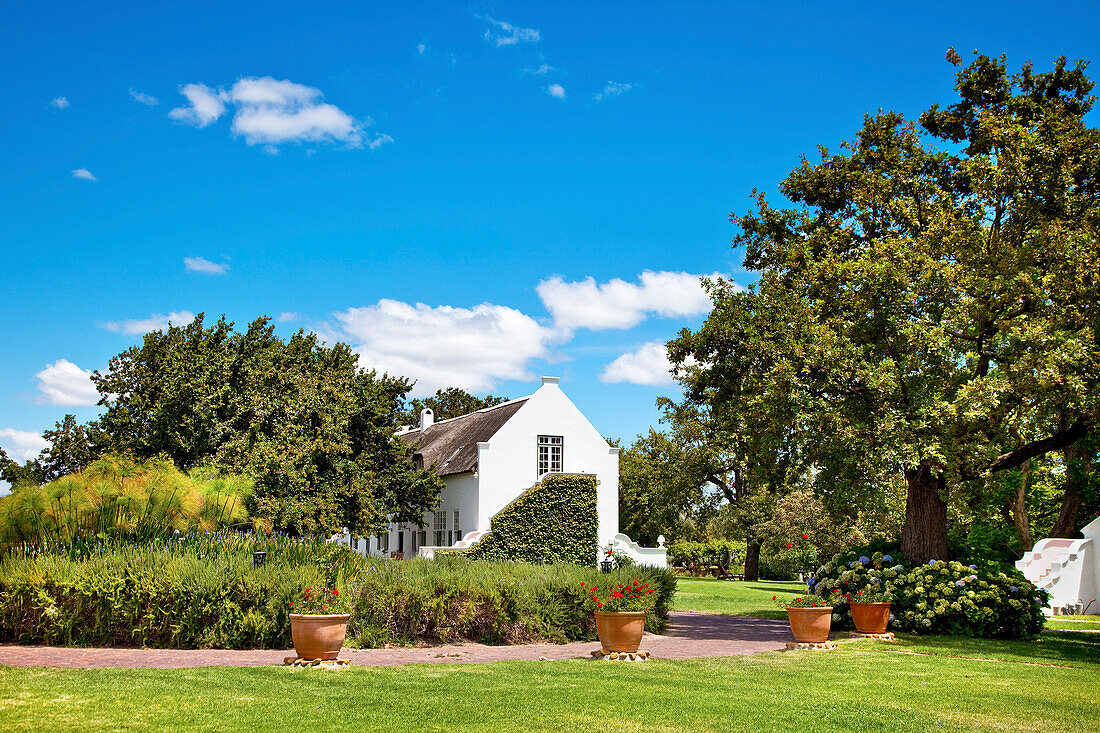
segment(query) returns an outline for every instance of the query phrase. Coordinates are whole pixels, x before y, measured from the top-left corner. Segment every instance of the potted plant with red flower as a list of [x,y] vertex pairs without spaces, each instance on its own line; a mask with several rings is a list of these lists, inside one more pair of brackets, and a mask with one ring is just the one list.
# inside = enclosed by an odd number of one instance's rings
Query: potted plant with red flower
[[831,628],[833,606],[826,600],[815,595],[799,596],[792,600],[782,600],[773,595],[773,599],[779,607],[786,609],[790,626],[796,641],[803,643],[819,643],[827,641]]
[[584,594],[583,607],[594,614],[598,637],[603,648],[609,652],[637,653],[644,630],[646,618],[655,605],[655,590],[646,583],[635,581],[626,584],[607,582],[588,584],[582,582],[581,587]]
[[298,657],[311,660],[336,660],[344,640],[352,605],[348,597],[337,588],[306,589],[300,598],[289,602],[292,639]]
[[867,585],[864,589],[846,596],[850,606],[851,616],[857,632],[867,634],[880,634],[885,633],[889,621],[892,598],[892,593],[880,585]]

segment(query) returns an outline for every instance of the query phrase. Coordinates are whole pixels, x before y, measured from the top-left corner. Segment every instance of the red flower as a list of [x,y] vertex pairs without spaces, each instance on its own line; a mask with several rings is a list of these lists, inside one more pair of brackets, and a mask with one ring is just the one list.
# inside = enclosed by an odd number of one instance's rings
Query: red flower
[[792,547],[792,543],[787,543],[786,548],[790,548]]
[[654,591],[653,589],[649,589],[646,591],[648,594],[652,594]]
[[773,598],[771,599],[776,600],[777,598],[777,596],[773,595]]
[[593,593],[594,592],[598,591],[598,586],[593,586],[592,589]]
[[581,582],[580,584],[583,588],[586,585],[585,582]]
[[808,538],[808,534],[803,534],[802,537],[802,539],[807,540]]
[[292,601],[290,601],[289,604],[290,607],[292,607],[294,606],[294,602]]
[[598,607],[601,608],[602,608],[603,604],[601,601],[599,604],[598,602]]
[[333,589],[332,593],[334,597],[335,596],[338,596],[338,591],[337,589]]
[[311,589],[309,588],[307,588],[305,592],[305,598],[309,598],[311,593]]
[[328,606],[326,605],[325,604],[322,608],[322,610],[328,610]]

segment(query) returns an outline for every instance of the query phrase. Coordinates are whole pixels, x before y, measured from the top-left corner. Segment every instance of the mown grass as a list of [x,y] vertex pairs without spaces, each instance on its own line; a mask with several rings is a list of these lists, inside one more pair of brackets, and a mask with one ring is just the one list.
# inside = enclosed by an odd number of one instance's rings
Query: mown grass
[[772,597],[793,598],[806,592],[806,584],[799,582],[775,581],[763,581],[753,582],[720,580],[711,578],[690,578],[682,577],[677,579],[677,588],[673,603],[673,610],[704,612],[781,619],[787,619],[786,611],[776,606]]
[[866,641],[847,642],[835,652],[779,652],[749,656],[679,661],[660,660],[631,664],[578,659],[561,662],[508,662],[472,665],[422,665],[393,668],[353,668],[338,672],[276,668],[214,668],[175,670],[87,670],[0,668],[0,724],[9,730],[203,730],[236,729],[510,731],[516,730],[697,731],[931,731],[1095,731],[1100,709],[1100,638],[1054,632],[1033,643],[905,637],[894,645]]
[[1048,619],[1045,625],[1045,629],[1069,631],[1100,631],[1100,617],[1094,616],[1087,620],[1083,620],[1079,617],[1069,617],[1075,620],[1064,617],[1056,617],[1052,619]]

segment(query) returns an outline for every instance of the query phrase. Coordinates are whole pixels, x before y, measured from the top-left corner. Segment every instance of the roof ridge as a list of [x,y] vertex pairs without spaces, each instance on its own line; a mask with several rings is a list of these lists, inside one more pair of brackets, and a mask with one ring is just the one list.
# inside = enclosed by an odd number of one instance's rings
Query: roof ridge
[[[530,399],[531,395],[517,398],[461,415],[436,421],[430,427],[466,418],[476,414],[488,412]],[[423,429],[417,426],[414,426],[409,430],[398,434],[402,435],[419,431]]]

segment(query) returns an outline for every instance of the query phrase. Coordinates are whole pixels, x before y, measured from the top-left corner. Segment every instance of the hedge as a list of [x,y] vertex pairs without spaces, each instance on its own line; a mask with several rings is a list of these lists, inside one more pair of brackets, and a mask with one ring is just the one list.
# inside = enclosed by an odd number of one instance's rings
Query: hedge
[[581,610],[581,583],[642,581],[659,590],[657,605],[646,626],[653,633],[664,629],[676,583],[672,572],[647,568],[625,568],[609,575],[566,564],[541,566],[522,563],[472,561],[462,557],[401,561],[364,558],[332,545],[332,550],[316,554],[325,567],[287,553],[271,555],[264,566],[256,568],[250,551],[197,555],[164,548],[114,547],[77,559],[55,555],[10,556],[0,561],[0,642],[101,646],[143,646],[153,648],[286,648],[290,645],[289,601],[300,598],[306,588],[332,584],[332,571],[349,580],[345,590],[357,599],[347,644],[374,647],[389,643],[416,644],[469,639],[486,643],[516,643],[537,640],[556,642],[595,638],[591,616]]
[[480,560],[566,563],[583,566],[594,566],[597,560],[598,548],[597,482],[596,476],[576,474],[548,474],[541,482],[519,496],[492,518],[490,532],[464,554],[471,559]]

